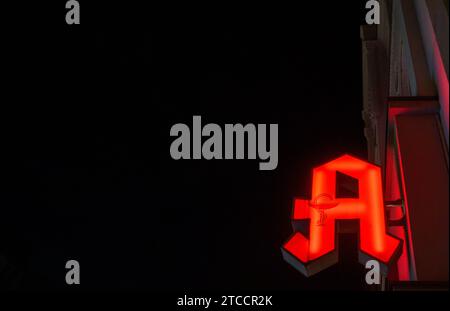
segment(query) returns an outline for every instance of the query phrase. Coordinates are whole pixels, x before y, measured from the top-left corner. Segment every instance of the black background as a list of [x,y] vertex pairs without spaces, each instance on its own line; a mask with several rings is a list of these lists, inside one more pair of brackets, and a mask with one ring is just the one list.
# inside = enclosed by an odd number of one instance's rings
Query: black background
[[[340,263],[307,280],[281,259],[280,245],[292,234],[289,217],[294,196],[310,196],[311,168],[345,153],[367,158],[362,119],[362,72],[359,27],[365,20],[364,1],[300,1],[295,6],[226,4],[202,5],[170,3],[165,7],[130,2],[81,1],[81,25],[65,25],[65,2],[36,3],[5,9],[4,74],[1,120],[0,257],[0,283],[2,287],[24,289],[69,289],[65,282],[65,261],[76,258],[81,264],[81,289],[364,289],[364,267],[357,262],[356,236],[344,236]],[[171,126],[176,123],[192,124],[192,115],[202,115],[202,123],[279,123],[279,163],[275,171],[259,171],[256,160],[172,160],[169,151]]]

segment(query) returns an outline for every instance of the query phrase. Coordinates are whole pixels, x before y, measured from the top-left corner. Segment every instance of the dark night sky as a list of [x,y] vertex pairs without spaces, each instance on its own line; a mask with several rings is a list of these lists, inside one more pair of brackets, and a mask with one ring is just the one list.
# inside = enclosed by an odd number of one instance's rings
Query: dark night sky
[[[364,1],[305,1],[294,7],[193,7],[156,8],[122,3],[119,7],[82,2],[82,26],[64,25],[64,4],[46,4],[44,16],[23,8],[6,39],[6,95],[1,115],[2,140],[0,246],[4,269],[0,273],[1,286],[28,289],[65,289],[65,261],[76,258],[81,264],[82,289],[284,289],[361,288],[365,268],[357,263],[355,237],[344,236],[346,257],[339,264],[308,280],[283,261],[279,247],[292,234],[289,218],[293,196],[309,196],[312,168],[346,152],[366,159],[366,148],[363,134],[361,49],[359,27],[364,17]],[[201,115],[204,123],[279,123],[279,165],[275,171],[259,171],[256,160],[214,161],[173,161],[169,153],[171,125],[179,122],[191,124],[193,115]]]

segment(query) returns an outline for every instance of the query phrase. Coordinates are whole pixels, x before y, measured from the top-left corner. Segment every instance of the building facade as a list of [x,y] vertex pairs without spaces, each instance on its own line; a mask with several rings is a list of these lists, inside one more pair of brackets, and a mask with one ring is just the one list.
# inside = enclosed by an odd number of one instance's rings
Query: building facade
[[448,0],[380,0],[380,25],[365,25],[361,27],[363,71],[363,116],[368,147],[368,156],[370,161],[382,166],[386,213],[390,233],[404,240],[402,254],[396,265],[391,268],[387,283],[390,289],[409,287],[435,286],[439,288],[448,288],[449,264],[449,184],[448,180],[449,116],[448,48],[449,34]]

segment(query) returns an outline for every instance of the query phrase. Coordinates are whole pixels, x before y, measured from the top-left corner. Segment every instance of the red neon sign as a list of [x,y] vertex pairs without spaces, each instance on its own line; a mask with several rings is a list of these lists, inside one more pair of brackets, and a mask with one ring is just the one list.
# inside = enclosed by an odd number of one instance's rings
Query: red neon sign
[[[283,258],[308,277],[336,263],[338,258],[337,234],[348,230],[359,232],[359,261],[363,264],[370,259],[375,259],[380,262],[383,274],[387,274],[387,267],[398,257],[401,247],[401,241],[386,233],[386,229],[382,189],[381,172],[379,167],[348,155],[344,155],[313,170],[312,200],[295,199],[292,220],[295,232],[291,237],[282,247]],[[359,184],[359,198],[336,198],[336,171],[357,179]]]

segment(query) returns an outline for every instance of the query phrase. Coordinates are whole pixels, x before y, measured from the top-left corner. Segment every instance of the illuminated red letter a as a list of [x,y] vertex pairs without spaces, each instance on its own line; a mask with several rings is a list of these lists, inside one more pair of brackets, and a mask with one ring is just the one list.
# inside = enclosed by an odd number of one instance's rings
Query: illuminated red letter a
[[[387,275],[387,268],[396,258],[400,251],[401,241],[387,234],[386,229],[380,167],[376,166],[348,155],[346,155],[314,169],[313,174],[312,201],[295,199],[292,219],[295,232],[282,248],[283,258],[306,276],[314,274],[336,263],[338,259],[337,234],[343,230],[345,220],[353,220],[360,223],[356,228],[359,232],[359,261],[363,264],[370,259],[375,259],[379,261],[382,267],[382,272]],[[359,198],[336,198],[336,171],[357,179],[359,183]],[[309,231],[307,225],[309,221]]]

